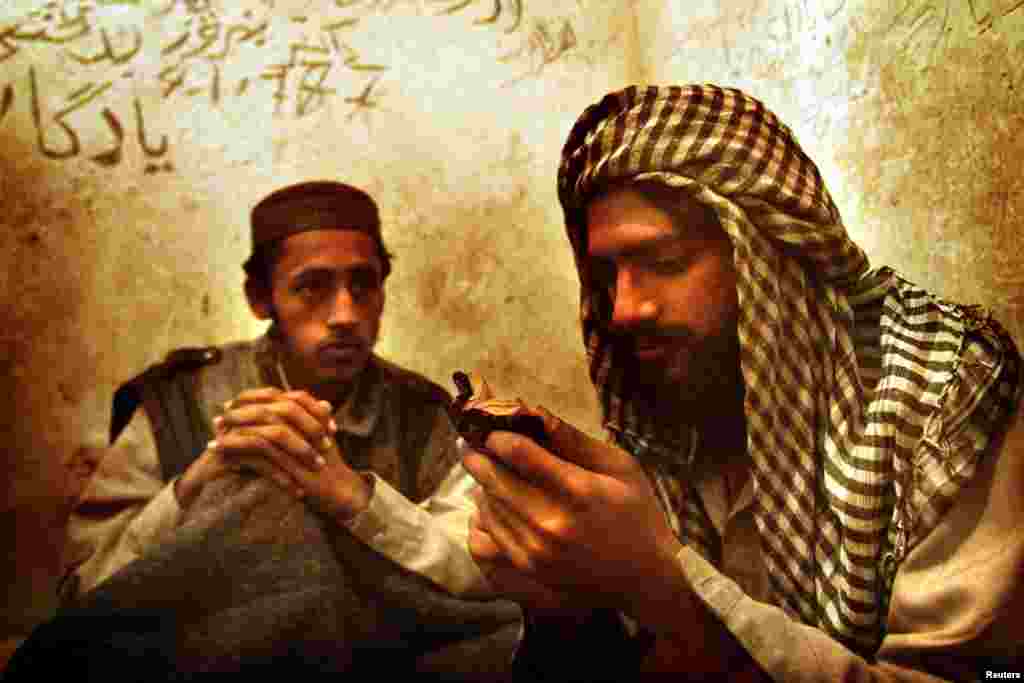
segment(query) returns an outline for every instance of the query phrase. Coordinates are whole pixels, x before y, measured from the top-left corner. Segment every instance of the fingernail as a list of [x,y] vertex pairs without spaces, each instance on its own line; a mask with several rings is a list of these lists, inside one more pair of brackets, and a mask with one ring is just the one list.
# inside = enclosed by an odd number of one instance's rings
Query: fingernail
[[224,410],[229,410],[231,409],[233,405],[233,400],[229,400],[225,402],[224,401],[223,406]]
[[321,439],[320,446],[320,450],[326,452],[330,450],[333,444],[332,440],[329,436],[325,436]]
[[217,440],[210,440],[207,444],[206,448],[211,451],[215,451],[219,448],[219,444]]
[[338,426],[336,420],[332,417],[329,421],[328,426],[331,432],[334,433],[338,431]]
[[323,456],[317,455],[314,461],[318,469],[323,468],[326,464],[326,460]]
[[319,401],[319,405],[325,412],[329,413],[333,413],[333,407],[329,402],[325,401]]
[[467,449],[467,443],[464,437],[458,436],[455,442],[456,448],[460,456],[465,454],[465,452]]
[[213,423],[214,427],[218,430],[223,426],[224,420],[222,416],[218,416],[213,419]]

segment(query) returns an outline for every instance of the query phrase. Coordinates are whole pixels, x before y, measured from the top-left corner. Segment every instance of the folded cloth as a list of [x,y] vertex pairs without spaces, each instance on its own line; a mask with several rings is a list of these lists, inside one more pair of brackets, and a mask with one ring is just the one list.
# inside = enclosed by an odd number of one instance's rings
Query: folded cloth
[[168,680],[199,671],[265,671],[268,666],[296,671],[397,671],[441,673],[450,678],[494,678],[509,668],[520,637],[521,611],[509,601],[475,601],[456,598],[382,556],[269,481],[246,474],[230,474],[207,485],[185,512],[176,532],[36,629],[11,658],[3,680],[40,676],[66,667],[98,677],[106,674]]

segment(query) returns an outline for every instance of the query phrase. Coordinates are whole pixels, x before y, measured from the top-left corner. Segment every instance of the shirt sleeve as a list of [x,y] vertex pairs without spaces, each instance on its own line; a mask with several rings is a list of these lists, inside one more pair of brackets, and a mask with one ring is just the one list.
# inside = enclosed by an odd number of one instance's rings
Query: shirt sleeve
[[83,548],[86,559],[71,570],[78,578],[78,591],[89,590],[138,557],[160,537],[178,524],[181,511],[174,493],[174,479],[167,484],[163,481],[154,437],[149,419],[144,409],[139,408],[114,444],[107,449],[74,509],[68,522],[68,539],[76,547]]
[[381,477],[371,471],[362,473],[372,481],[373,491],[368,507],[346,523],[347,528],[365,544],[410,571],[424,576],[451,594],[465,598],[488,599],[496,596],[468,550],[468,526],[477,509],[470,495],[476,484],[459,462],[458,436],[444,410],[439,405],[430,421],[428,434],[420,459],[416,487],[416,503],[405,496]]
[[1024,485],[1024,421],[1018,413],[1006,437],[1001,452],[983,461],[971,482],[963,488],[956,504],[930,533],[908,553],[896,574],[888,619],[888,632],[873,663],[861,658],[818,629],[793,621],[779,608],[752,600],[739,587],[690,548],[684,547],[677,556],[683,572],[699,598],[736,637],[760,667],[776,681],[902,681],[983,680],[1024,673],[1024,629],[1019,628],[1019,614],[1024,608],[1020,577],[1024,576],[1024,507],[1019,504]]
[[369,473],[373,481],[374,492],[367,507],[346,524],[354,535],[372,548],[408,570],[420,574],[456,596],[482,599],[496,596],[468,550],[468,532],[470,520],[477,509],[469,495],[476,484],[460,464],[456,464],[431,497],[416,505],[375,474]]

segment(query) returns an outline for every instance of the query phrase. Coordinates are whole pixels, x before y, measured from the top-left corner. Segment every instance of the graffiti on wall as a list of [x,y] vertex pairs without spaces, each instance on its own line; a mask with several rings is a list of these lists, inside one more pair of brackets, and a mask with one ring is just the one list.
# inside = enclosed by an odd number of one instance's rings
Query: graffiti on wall
[[885,31],[899,41],[899,50],[895,53],[899,58],[914,62],[919,70],[927,70],[939,60],[954,38],[965,37],[970,41],[989,33],[1000,32],[1011,20],[1024,18],[1024,0],[903,0],[894,6],[895,12]]
[[[462,21],[468,30],[488,32],[504,47],[497,59],[515,72],[503,85],[540,75],[550,65],[573,56],[579,44],[571,16],[528,17],[523,0],[334,0],[317,8],[316,16],[286,12],[270,0],[231,3],[208,0],[163,0],[154,4],[128,0],[49,0],[0,25],[0,124],[21,113],[35,128],[37,149],[44,158],[60,161],[82,156],[104,168],[122,163],[131,139],[145,159],[145,173],[174,170],[167,158],[169,143],[165,132],[147,129],[147,112],[165,102],[186,101],[206,107],[248,106],[246,98],[270,98],[275,116],[303,120],[330,106],[343,108],[345,122],[371,117],[399,79],[385,57],[389,50],[361,47],[360,34],[367,21],[396,12],[414,13],[426,21]],[[64,67],[57,76],[38,66],[42,59],[55,60]],[[89,149],[95,137],[98,149]]]
[[730,83],[785,84],[793,90],[813,92],[813,96],[799,97],[802,109],[789,120],[800,131],[808,131],[816,139],[823,139],[841,126],[850,103],[863,96],[863,86],[846,68],[844,46],[850,40],[852,10],[848,0],[786,0],[779,2],[746,2],[732,3],[709,16],[691,16],[676,33],[672,58],[686,63],[697,50],[698,58],[714,65],[723,80]]

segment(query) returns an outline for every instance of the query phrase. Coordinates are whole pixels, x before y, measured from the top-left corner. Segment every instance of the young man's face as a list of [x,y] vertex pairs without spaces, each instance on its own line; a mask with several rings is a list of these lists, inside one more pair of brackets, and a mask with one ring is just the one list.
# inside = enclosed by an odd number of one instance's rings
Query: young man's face
[[675,218],[632,187],[609,190],[592,201],[587,207],[588,265],[592,286],[605,290],[611,309],[607,325],[616,345],[616,352],[624,356],[631,372],[637,373],[644,384],[671,388],[671,394],[686,404],[710,397],[707,391],[723,389],[723,383],[735,383],[738,377],[737,300],[731,241],[702,206],[680,193]]
[[327,229],[303,232],[287,237],[283,242],[272,270],[270,296],[273,314],[286,345],[288,354],[286,365],[292,386],[310,389],[319,396],[328,400],[343,395],[352,381],[366,365],[378,335],[384,302],[383,266],[373,239],[363,231]]

